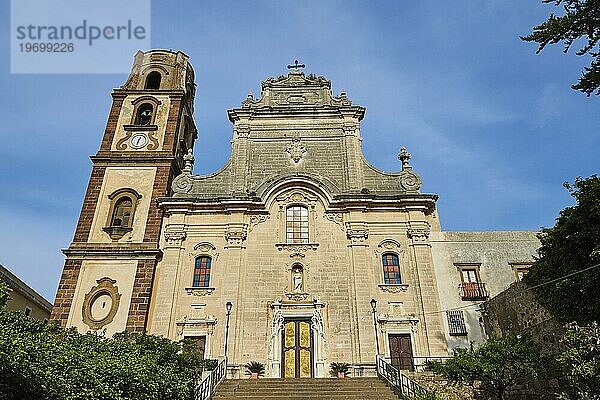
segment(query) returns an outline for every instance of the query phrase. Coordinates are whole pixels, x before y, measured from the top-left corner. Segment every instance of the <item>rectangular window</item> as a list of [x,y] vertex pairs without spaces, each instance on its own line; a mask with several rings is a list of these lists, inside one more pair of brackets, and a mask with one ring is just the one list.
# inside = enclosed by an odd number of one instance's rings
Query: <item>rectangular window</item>
[[28,306],[26,306],[24,310],[24,314],[27,316],[31,316],[30,315],[32,311],[32,309]]
[[383,269],[384,279],[384,284],[401,284],[401,278],[399,268],[399,257],[395,254],[387,253],[382,256]]
[[308,228],[308,208],[301,206],[293,206],[286,209],[286,243],[309,243]]
[[448,321],[449,335],[454,336],[462,336],[467,335],[467,331],[464,319],[464,314],[462,310],[452,310],[446,311],[447,321]]
[[478,281],[478,277],[476,268],[462,268],[461,271],[462,282],[465,283],[477,283]]
[[465,300],[483,300],[489,297],[485,283],[481,281],[479,273],[479,264],[455,264],[459,271],[461,279],[460,287],[462,299]]
[[197,257],[194,270],[193,283],[193,287],[209,287],[210,282],[211,266],[211,257]]
[[512,267],[515,274],[515,278],[516,282],[520,282],[527,273],[528,273],[531,266],[531,263],[515,263],[511,264],[511,268]]

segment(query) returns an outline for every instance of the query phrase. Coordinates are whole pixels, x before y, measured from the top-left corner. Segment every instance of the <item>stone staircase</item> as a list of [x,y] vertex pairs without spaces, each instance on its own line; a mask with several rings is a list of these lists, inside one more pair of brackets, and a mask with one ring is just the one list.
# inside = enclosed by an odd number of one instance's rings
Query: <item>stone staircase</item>
[[333,379],[278,379],[263,378],[256,380],[244,379],[236,380],[228,379],[223,381],[217,388],[212,400],[246,399],[263,400],[350,400],[356,399],[369,400],[398,400],[397,396],[379,378],[355,378]]

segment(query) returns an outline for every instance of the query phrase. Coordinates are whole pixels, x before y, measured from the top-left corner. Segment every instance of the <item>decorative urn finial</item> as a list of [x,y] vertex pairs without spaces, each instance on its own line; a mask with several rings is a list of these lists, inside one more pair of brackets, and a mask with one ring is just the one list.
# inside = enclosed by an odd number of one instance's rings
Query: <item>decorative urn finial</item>
[[192,149],[188,149],[187,155],[186,153],[183,158],[184,162],[184,166],[183,171],[191,174],[192,170],[195,160]]
[[399,153],[398,158],[401,161],[402,165],[402,170],[408,170],[412,169],[412,168],[409,163],[410,157],[411,159],[411,154],[407,152],[405,147],[403,146],[402,146]]

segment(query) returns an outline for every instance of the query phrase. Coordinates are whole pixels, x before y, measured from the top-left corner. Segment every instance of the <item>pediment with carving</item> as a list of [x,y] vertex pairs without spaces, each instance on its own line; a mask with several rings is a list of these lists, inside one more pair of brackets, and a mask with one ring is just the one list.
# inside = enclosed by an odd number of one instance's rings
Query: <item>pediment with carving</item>
[[351,106],[352,102],[347,97],[343,90],[339,97],[333,96],[331,92],[331,82],[324,77],[312,74],[306,75],[301,71],[291,71],[286,75],[281,75],[277,78],[271,77],[262,82],[261,98],[255,100],[251,92],[242,103],[242,109],[249,109],[264,107],[276,107],[321,106],[325,105],[338,107]]

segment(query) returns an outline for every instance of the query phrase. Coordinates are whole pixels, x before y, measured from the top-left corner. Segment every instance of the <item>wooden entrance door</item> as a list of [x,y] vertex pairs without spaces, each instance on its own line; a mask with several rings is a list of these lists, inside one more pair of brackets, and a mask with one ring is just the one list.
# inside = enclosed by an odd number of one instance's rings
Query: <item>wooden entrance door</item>
[[310,320],[286,320],[284,323],[284,329],[282,333],[282,378],[309,378],[313,377],[313,338],[312,331],[310,327]]
[[205,354],[206,340],[206,336],[186,336],[185,339],[194,342],[195,346],[192,350],[197,353],[201,359],[204,359]]
[[391,363],[399,369],[413,371],[413,361],[412,346],[410,334],[399,334],[395,335],[389,335],[389,345],[390,349]]

